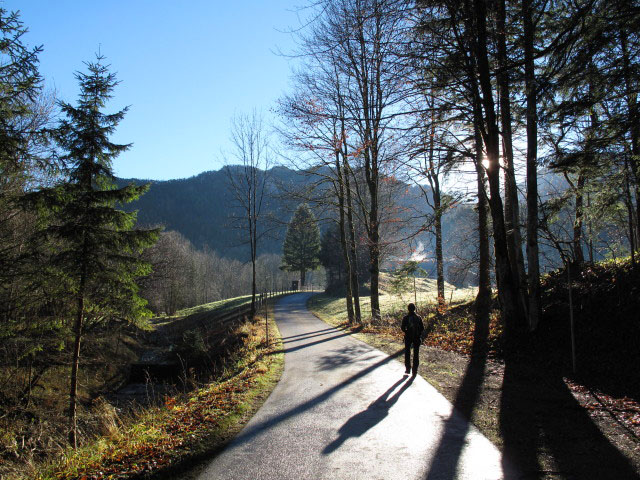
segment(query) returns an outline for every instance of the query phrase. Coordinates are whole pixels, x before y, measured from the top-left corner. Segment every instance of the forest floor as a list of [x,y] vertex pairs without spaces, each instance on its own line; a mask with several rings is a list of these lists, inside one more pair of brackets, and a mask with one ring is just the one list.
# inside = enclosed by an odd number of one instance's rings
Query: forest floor
[[[490,354],[477,359],[470,355],[473,338],[473,324],[469,317],[470,304],[463,304],[440,313],[438,324],[433,328],[435,308],[421,313],[431,325],[430,333],[421,349],[419,374],[428,381],[486,436],[504,452],[529,479],[625,479],[640,478],[640,404],[632,398],[611,396],[568,379],[559,369],[523,358],[505,363],[499,350],[500,329],[494,313],[488,340]],[[381,324],[351,328],[352,333],[361,340],[391,355],[404,345],[399,327],[400,315],[384,315]],[[309,309],[328,324],[347,329],[345,300],[318,294],[309,301]]]

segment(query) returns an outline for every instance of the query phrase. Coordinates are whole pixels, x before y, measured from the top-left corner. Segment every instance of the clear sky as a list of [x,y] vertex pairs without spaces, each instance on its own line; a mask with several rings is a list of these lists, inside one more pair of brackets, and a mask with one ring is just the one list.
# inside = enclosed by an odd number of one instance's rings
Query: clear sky
[[44,50],[40,57],[40,69],[48,86],[56,89],[59,98],[74,104],[79,90],[73,72],[84,69],[83,61],[93,60],[99,48],[121,81],[107,110],[114,111],[128,105],[131,109],[112,138],[119,143],[133,143],[133,147],[114,162],[115,175],[126,178],[168,179],[189,177],[207,170],[219,169],[223,164],[221,150],[230,150],[229,131],[231,117],[236,113],[248,112],[255,108],[268,114],[275,101],[287,88],[291,60],[273,53],[279,49],[291,52],[292,44],[290,36],[282,32],[298,25],[295,9],[301,0],[247,0],[236,2],[221,0],[19,0],[1,0],[0,4],[7,10],[21,12],[21,19],[30,32],[23,37],[30,46],[43,45]]

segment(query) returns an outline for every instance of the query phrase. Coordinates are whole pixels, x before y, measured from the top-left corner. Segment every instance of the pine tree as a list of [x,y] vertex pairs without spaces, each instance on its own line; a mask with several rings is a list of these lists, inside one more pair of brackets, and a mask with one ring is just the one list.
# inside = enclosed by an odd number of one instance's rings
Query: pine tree
[[157,231],[134,230],[136,215],[118,209],[116,205],[130,202],[138,198],[149,187],[131,185],[117,190],[113,184],[112,160],[131,146],[111,143],[109,137],[126,113],[127,108],[109,115],[102,111],[117,83],[115,77],[102,62],[103,57],[98,56],[97,61],[86,63],[89,73],[76,73],[81,92],[77,106],[60,101],[60,107],[65,117],[54,132],[54,137],[63,153],[62,158],[66,165],[68,180],[59,186],[34,192],[31,197],[40,208],[45,224],[40,235],[56,245],[50,256],[48,269],[59,278],[68,302],[72,306],[74,343],[70,386],[69,439],[72,446],[77,447],[76,413],[79,360],[84,326],[89,321],[94,322],[112,319],[123,319],[142,326],[150,313],[146,308],[146,302],[137,295],[136,278],[149,273],[150,267],[138,257],[143,249],[154,243],[157,238]]
[[0,73],[0,196],[4,196],[24,170],[24,163],[28,154],[28,147],[30,130],[28,119],[34,115],[33,107],[42,87],[42,79],[38,71],[38,54],[42,51],[41,46],[30,49],[23,43],[22,37],[27,31],[20,20],[18,12],[9,12],[0,7],[0,61],[2,66]]
[[287,271],[299,271],[301,287],[305,285],[306,272],[317,268],[320,264],[319,256],[321,247],[320,236],[320,232],[314,215],[306,204],[301,204],[296,210],[288,226],[283,246],[283,263],[281,268]]
[[[29,49],[24,43],[23,36],[27,31],[19,18],[19,14],[0,8],[0,217],[0,315],[4,329],[10,321],[17,317],[18,306],[21,302],[17,290],[23,291],[18,267],[18,259],[23,245],[28,217],[16,207],[15,201],[23,191],[28,172],[29,140],[34,134],[34,118],[36,114],[33,110],[35,102],[42,90],[42,80],[38,70],[38,58],[41,48]],[[30,291],[30,303],[34,302]]]

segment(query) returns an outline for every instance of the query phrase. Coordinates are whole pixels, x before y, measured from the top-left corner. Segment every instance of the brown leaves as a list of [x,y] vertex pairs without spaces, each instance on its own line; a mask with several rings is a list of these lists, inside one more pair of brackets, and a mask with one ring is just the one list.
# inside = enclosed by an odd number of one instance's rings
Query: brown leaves
[[564,378],[566,384],[580,403],[592,416],[605,415],[611,416],[621,425],[640,441],[640,403],[633,399],[628,397],[617,398],[598,391],[593,390]]

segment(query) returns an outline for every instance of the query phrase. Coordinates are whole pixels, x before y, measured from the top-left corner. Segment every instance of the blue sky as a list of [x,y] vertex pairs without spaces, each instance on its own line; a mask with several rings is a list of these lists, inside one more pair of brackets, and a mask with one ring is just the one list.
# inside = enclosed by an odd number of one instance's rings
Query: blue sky
[[73,73],[84,68],[83,61],[92,60],[99,48],[121,81],[109,106],[111,112],[130,104],[130,110],[112,139],[135,145],[113,163],[117,176],[156,179],[184,178],[223,166],[221,151],[230,151],[229,130],[231,117],[236,113],[262,110],[268,115],[276,100],[287,88],[291,60],[273,53],[279,49],[290,52],[294,45],[286,30],[299,25],[294,7],[301,3],[294,0],[247,0],[240,2],[213,0],[110,0],[101,2],[90,0],[5,0],[0,3],[7,10],[21,10],[21,19],[30,32],[23,38],[30,46],[43,45],[44,50],[40,57],[40,69],[48,86],[56,89],[59,98],[74,103],[79,92]]

